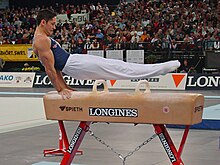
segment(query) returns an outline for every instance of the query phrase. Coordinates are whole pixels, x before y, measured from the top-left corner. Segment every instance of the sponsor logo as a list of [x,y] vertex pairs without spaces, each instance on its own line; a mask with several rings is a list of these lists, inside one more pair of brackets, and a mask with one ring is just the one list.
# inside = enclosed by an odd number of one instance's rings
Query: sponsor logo
[[110,80],[111,86],[115,86],[114,85],[116,82],[116,80]]
[[133,82],[139,82],[141,80],[147,80],[149,82],[159,82],[160,78],[147,78],[143,79],[135,79],[130,81]]
[[218,75],[214,76],[216,75],[190,75],[188,76],[187,87],[191,88],[195,87],[204,88],[219,88],[220,86],[220,76]]
[[90,107],[89,110],[89,116],[97,116],[114,117],[138,117],[138,111],[137,109],[125,108],[104,108],[94,107]]
[[26,83],[31,83],[32,81],[31,77],[28,76],[24,81]]
[[[63,77],[65,81],[68,84],[66,85],[73,86],[79,86],[92,87],[95,81],[96,80],[79,80],[75,79],[70,76],[66,75],[63,76]],[[50,81],[48,76],[45,74],[40,74],[35,76],[34,86],[52,86],[52,85],[51,81]]]
[[76,112],[83,111],[83,108],[81,107],[71,107],[65,106],[61,106],[59,107],[61,111],[72,111]]
[[12,76],[14,75],[0,75],[0,80],[5,81],[12,81],[14,77]]
[[177,161],[177,160],[168,143],[163,133],[161,133],[158,135],[163,146],[169,158],[172,163]]
[[172,77],[175,85],[177,88],[182,81],[185,76],[185,74],[172,74]]
[[203,110],[203,106],[197,106],[199,107],[195,107],[194,113],[199,112]]
[[7,51],[0,51],[0,55],[26,55],[26,52],[24,51],[11,51],[5,50]]
[[83,129],[80,127],[78,127],[72,139],[68,148],[67,152],[71,154],[78,140],[80,135],[81,135]]
[[16,76],[18,77],[15,77],[16,83],[20,83],[22,79],[20,76]]

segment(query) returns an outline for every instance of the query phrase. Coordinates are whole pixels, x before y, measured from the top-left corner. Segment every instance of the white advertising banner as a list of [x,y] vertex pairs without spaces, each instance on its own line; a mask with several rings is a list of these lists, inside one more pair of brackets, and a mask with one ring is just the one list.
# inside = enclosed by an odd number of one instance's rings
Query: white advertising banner
[[104,57],[104,50],[88,50],[87,53],[88,54],[97,56]]
[[123,50],[107,50],[106,53],[106,58],[113,59],[122,60],[123,62]]
[[[187,78],[187,74],[185,73],[171,73],[164,75],[155,77],[147,78],[145,79],[149,82],[150,88],[150,89],[167,90],[185,90],[186,82]],[[135,89],[136,86],[138,81],[142,80],[144,79],[136,79],[134,80],[108,80],[107,83],[109,89]],[[145,89],[145,88],[144,84],[140,89]]]
[[0,0],[0,9],[5,9],[9,7],[9,0]]
[[33,83],[35,75],[35,73],[33,72],[0,72],[0,87],[16,87],[31,88],[33,87]]
[[[84,13],[82,14],[71,14],[71,18],[70,22],[72,22],[72,20],[74,20],[79,24],[84,24],[86,20],[89,20],[89,14],[88,13]],[[69,22],[67,15],[68,14],[58,14],[57,16],[57,20],[61,20],[61,22],[65,22],[67,20]]]
[[144,50],[127,50],[126,53],[126,61],[131,63],[135,63],[144,64]]
[[79,24],[85,24],[85,21],[88,20],[89,20],[89,13],[83,13],[81,14],[71,14],[71,20],[73,20],[73,19]]

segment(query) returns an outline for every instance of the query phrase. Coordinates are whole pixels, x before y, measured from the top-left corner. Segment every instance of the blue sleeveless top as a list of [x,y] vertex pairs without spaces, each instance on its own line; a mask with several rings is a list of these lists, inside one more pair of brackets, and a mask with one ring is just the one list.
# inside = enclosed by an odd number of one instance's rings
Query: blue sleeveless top
[[63,49],[61,48],[60,44],[56,41],[54,39],[50,38],[51,40],[51,49],[53,53],[55,62],[54,66],[56,70],[62,71],[62,70],[64,67],[66,63],[68,58],[70,55],[70,53],[69,53]]

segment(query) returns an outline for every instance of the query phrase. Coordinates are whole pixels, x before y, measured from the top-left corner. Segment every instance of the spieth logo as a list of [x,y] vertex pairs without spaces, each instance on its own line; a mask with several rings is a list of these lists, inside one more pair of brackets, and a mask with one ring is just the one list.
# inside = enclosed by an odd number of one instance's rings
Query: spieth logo
[[195,107],[194,113],[199,112],[203,110],[203,106],[197,106],[199,107]]
[[89,110],[89,116],[98,116],[115,117],[138,117],[138,111],[137,109],[125,108],[104,108],[94,107],[90,107]]
[[71,107],[65,106],[61,106],[59,107],[61,111],[75,111],[76,112],[83,111],[83,108],[81,107]]

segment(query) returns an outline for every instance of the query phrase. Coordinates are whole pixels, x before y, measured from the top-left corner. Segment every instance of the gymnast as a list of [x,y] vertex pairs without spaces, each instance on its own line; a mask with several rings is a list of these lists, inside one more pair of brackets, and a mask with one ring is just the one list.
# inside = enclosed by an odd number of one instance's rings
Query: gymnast
[[62,73],[64,73],[76,79],[82,80],[89,79],[95,80],[100,79],[108,80],[115,79],[119,80],[132,79],[138,79],[162,75],[175,70],[180,66],[180,62],[176,60],[155,64],[143,64],[127,63],[120,60],[108,59],[96,56],[91,55],[79,54],[71,54],[62,49],[58,42],[49,37],[53,34],[53,32],[56,28],[56,13],[46,9],[44,9],[38,12],[37,19],[37,27],[35,31],[33,42],[33,51],[38,57],[45,69],[45,71],[48,76],[54,87],[63,98],[63,99],[67,99],[71,97],[71,93],[74,89],[70,88],[65,82],[63,78]]

